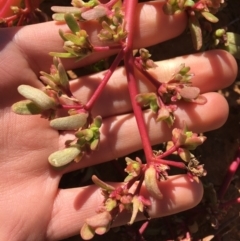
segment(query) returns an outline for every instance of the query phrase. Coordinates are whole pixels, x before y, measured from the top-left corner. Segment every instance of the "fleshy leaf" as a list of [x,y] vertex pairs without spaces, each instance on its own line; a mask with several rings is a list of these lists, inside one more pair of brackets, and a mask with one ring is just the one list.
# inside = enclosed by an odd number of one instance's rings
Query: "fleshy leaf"
[[196,87],[188,86],[186,86],[180,90],[179,94],[185,99],[193,99],[197,98],[200,92],[200,89]]
[[64,36],[68,41],[70,41],[76,45],[81,46],[83,43],[83,39],[78,36],[71,33],[65,33]]
[[92,20],[100,18],[104,16],[106,16],[107,12],[107,9],[103,6],[100,5],[95,7],[94,8],[84,12],[80,16],[86,20]]
[[48,158],[49,163],[53,166],[56,167],[61,167],[66,165],[73,161],[81,152],[81,151],[78,147],[72,146],[73,147],[69,147],[62,150],[57,151],[51,154]]
[[39,114],[43,111],[42,110],[40,107],[30,100],[22,100],[12,105],[12,111],[17,114],[24,115],[34,115]]
[[189,19],[189,28],[191,32],[192,41],[195,49],[198,50],[200,50],[202,46],[202,33],[201,29],[200,24],[196,16],[191,16]]
[[73,33],[79,32],[80,31],[80,27],[79,27],[78,23],[72,14],[68,13],[64,15],[66,16],[64,17],[67,24],[70,29]]
[[204,11],[200,11],[201,15],[210,22],[213,23],[215,23],[219,21],[219,19],[211,13],[209,12]]
[[94,229],[91,228],[88,224],[84,223],[80,231],[80,233],[81,237],[85,240],[89,240],[93,238],[95,233]]
[[65,17],[64,19],[65,13],[56,13],[52,15],[53,20],[61,22],[65,21]]
[[101,180],[95,175],[92,176],[92,181],[98,186],[104,190],[108,191],[112,191],[116,189],[112,186],[106,183]]
[[223,49],[227,50],[228,52],[232,54],[235,58],[240,59],[240,35],[232,32],[228,32],[226,33],[227,35],[227,45],[222,47],[224,48]]
[[72,130],[79,129],[79,128],[84,126],[85,125],[87,121],[88,115],[87,113],[79,113],[81,114],[77,114],[69,116],[57,118],[50,121],[50,126],[55,129],[58,130]]
[[72,55],[71,53],[65,53],[67,52],[63,53],[55,52],[50,52],[49,55],[52,56],[62,58],[76,58],[76,55]]
[[159,191],[158,182],[156,176],[156,171],[154,167],[154,166],[151,165],[145,172],[144,179],[145,184],[146,188],[151,196],[157,199],[162,199],[162,194],[160,190]]
[[58,68],[60,80],[61,85],[65,88],[68,89],[69,85],[69,80],[66,72],[62,64],[60,63],[59,62]]
[[56,106],[56,104],[54,100],[45,93],[42,91],[36,88],[32,87],[28,85],[20,85],[18,88],[18,92],[27,99],[31,100],[33,102],[37,105],[43,110],[54,109]]

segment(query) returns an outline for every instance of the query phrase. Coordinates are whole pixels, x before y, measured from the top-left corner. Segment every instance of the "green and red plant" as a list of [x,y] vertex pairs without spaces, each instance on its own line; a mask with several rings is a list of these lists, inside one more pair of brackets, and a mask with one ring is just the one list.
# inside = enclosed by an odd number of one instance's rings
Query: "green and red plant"
[[[134,16],[137,0],[126,0],[122,2],[118,0],[111,0],[106,3],[96,0],[86,2],[79,0],[72,0],[72,7],[53,7],[54,14],[53,19],[60,22],[65,22],[70,29],[66,33],[60,29],[59,34],[63,42],[64,52],[51,52],[53,63],[49,73],[41,72],[40,79],[45,86],[42,90],[26,85],[20,85],[17,90],[25,99],[14,104],[12,108],[15,113],[25,115],[39,114],[49,120],[50,126],[60,132],[68,130],[74,132],[76,138],[66,141],[66,147],[51,154],[48,159],[50,164],[56,168],[61,168],[73,162],[80,162],[82,157],[101,147],[101,129],[103,124],[101,116],[92,114],[92,108],[97,102],[112,75],[123,60],[125,69],[131,103],[140,135],[145,156],[144,161],[137,157],[134,160],[126,157],[126,166],[125,171],[127,175],[122,186],[113,187],[93,175],[92,180],[101,189],[104,199],[95,216],[87,219],[80,232],[83,239],[91,239],[95,234],[103,234],[107,232],[118,215],[125,210],[132,213],[128,224],[133,224],[139,211],[149,218],[148,210],[152,202],[141,194],[141,190],[143,183],[150,195],[158,199],[163,198],[158,183],[167,180],[169,167],[176,167],[185,170],[191,180],[198,182],[200,178],[207,173],[192,152],[205,141],[206,137],[190,131],[182,120],[182,129],[176,128],[172,129],[172,143],[165,151],[154,150],[151,145],[143,112],[147,109],[152,112],[156,122],[164,121],[167,128],[173,126],[175,119],[174,113],[178,107],[178,101],[185,101],[195,104],[205,104],[206,100],[200,93],[199,89],[191,84],[191,79],[195,76],[190,72],[190,68],[183,63],[169,80],[159,80],[149,72],[149,69],[157,67],[151,59],[151,55],[147,49],[133,50],[134,30]],[[72,94],[69,85],[69,78],[60,58],[73,58],[81,62],[85,57],[97,52],[114,50],[116,56],[106,71],[102,80],[92,95],[86,103],[79,102]],[[224,1],[205,0],[195,1],[181,1],[169,0],[164,6],[164,11],[168,14],[173,14],[179,11],[186,11],[189,18],[189,25],[192,35],[194,45],[197,50],[202,49],[202,30],[201,23],[202,19],[215,23],[219,20],[214,15],[223,5]],[[36,8],[39,2],[32,6],[32,1],[25,1],[24,9],[20,7],[19,2],[9,2],[3,7],[8,10],[10,5],[18,5],[12,8],[15,14],[5,11],[0,12],[1,24],[6,27],[23,25],[35,21]],[[97,36],[103,45],[96,46],[91,42],[87,31],[81,28],[80,22],[97,21],[101,27]],[[137,88],[136,71],[140,72],[151,85],[155,87],[155,92],[140,93]],[[216,30],[215,35],[215,45],[222,44],[225,49],[233,45],[225,31]],[[219,193],[220,201],[231,178],[229,177]],[[182,161],[169,160],[169,156],[174,153],[178,154]],[[229,176],[238,168],[239,158],[234,163],[234,169]],[[226,204],[239,202],[239,198]],[[232,52],[237,55],[240,53],[236,50]],[[190,237],[187,232],[185,240]]]

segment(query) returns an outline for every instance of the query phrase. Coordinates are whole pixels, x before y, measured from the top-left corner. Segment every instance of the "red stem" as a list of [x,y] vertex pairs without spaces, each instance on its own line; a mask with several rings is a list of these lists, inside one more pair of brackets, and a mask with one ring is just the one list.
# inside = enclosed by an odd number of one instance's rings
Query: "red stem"
[[172,166],[183,169],[186,169],[186,165],[182,162],[172,161],[163,159],[156,157],[158,158],[154,158],[153,161],[156,163],[157,162],[161,164],[167,165],[168,166]]
[[142,144],[146,159],[147,163],[150,164],[152,157],[152,149],[149,138],[147,130],[142,111],[141,107],[138,105],[135,99],[138,93],[135,75],[134,68],[133,46],[134,32],[135,25],[134,24],[134,19],[136,6],[138,2],[137,0],[132,0],[128,1],[125,1],[124,4],[125,12],[126,28],[128,35],[126,41],[126,46],[124,50],[125,53],[124,58],[124,62],[126,70],[126,74],[128,82],[128,87],[131,101],[133,110],[135,116],[142,142]]
[[238,168],[240,163],[240,147],[238,150],[236,159],[233,161],[229,167],[229,168],[222,184],[218,192],[218,199],[221,200],[225,194],[232,180],[232,179]]
[[231,206],[235,204],[240,204],[240,197],[237,197],[237,198],[230,200],[226,202],[220,204],[220,208],[223,209]]
[[157,159],[161,159],[169,155],[174,153],[174,152],[178,150],[179,146],[175,145],[172,146],[172,147],[167,150],[163,153],[157,156]]
[[162,84],[149,73],[143,69],[140,63],[136,60],[135,63],[135,65],[137,68],[146,78],[148,80],[158,89],[160,86]]
[[98,87],[93,94],[90,99],[84,107],[85,110],[87,111],[91,110],[94,104],[98,98],[101,94],[108,81],[112,75],[115,70],[118,66],[123,57],[124,53],[123,50],[119,52],[109,69],[107,71],[104,77]]

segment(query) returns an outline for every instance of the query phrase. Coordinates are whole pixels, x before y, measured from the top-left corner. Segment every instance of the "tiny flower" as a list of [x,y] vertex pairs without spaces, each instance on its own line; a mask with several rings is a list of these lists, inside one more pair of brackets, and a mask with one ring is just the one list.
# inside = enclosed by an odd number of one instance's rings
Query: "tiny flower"
[[125,159],[127,166],[125,169],[125,172],[129,173],[127,174],[129,175],[125,178],[124,182],[128,182],[129,181],[133,178],[139,176],[141,172],[141,166],[142,164],[140,159],[138,158],[136,158],[136,161],[133,160],[127,157]]
[[185,126],[184,130],[176,128],[172,130],[172,136],[174,144],[182,148],[185,148],[189,150],[193,150],[198,146],[202,144],[206,139],[206,137],[204,136],[197,136],[199,135],[190,131],[187,131],[186,127]]

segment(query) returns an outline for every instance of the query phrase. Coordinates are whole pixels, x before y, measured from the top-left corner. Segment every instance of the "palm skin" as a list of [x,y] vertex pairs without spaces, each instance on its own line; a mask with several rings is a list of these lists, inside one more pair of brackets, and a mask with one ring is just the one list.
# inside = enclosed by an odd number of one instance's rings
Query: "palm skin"
[[[61,51],[61,42],[56,31],[60,28],[51,22],[22,28],[1,29],[0,49],[1,53],[0,68],[0,103],[1,107],[0,112],[0,153],[1,157],[0,164],[0,220],[1,224],[0,231],[0,240],[18,241],[57,240],[76,234],[83,223],[85,218],[95,213],[96,202],[101,203],[101,196],[95,187],[91,187],[62,190],[58,189],[59,181],[64,173],[108,160],[141,148],[137,131],[134,127],[134,119],[132,115],[126,114],[131,108],[128,100],[121,110],[106,108],[107,112],[100,113],[104,118],[104,124],[109,125],[114,122],[118,123],[126,117],[130,124],[114,131],[117,145],[111,148],[111,155],[105,154],[109,143],[104,136],[101,151],[89,158],[87,163],[74,164],[61,171],[54,170],[47,161],[48,156],[61,147],[64,137],[59,138],[59,133],[49,127],[48,121],[38,116],[21,116],[14,114],[11,110],[11,105],[22,98],[17,92],[17,86],[24,84],[40,87],[41,85],[38,80],[39,70],[48,71],[52,60],[47,54],[51,51]],[[221,126],[226,120],[228,109],[226,102],[221,96],[215,93],[205,93],[208,102],[205,106],[191,107],[183,105],[178,113],[179,117],[184,116],[194,131],[207,131]],[[159,26],[149,18],[139,22],[139,33],[142,40],[136,42],[135,45],[150,45],[176,36],[185,28],[186,20],[184,15],[175,16],[171,21],[161,13],[154,11],[157,6],[161,8],[161,3],[153,3],[146,6],[139,4],[138,13],[146,13],[135,18],[144,19],[147,12],[154,19],[158,18],[161,23],[165,20],[170,24],[162,27],[167,30],[161,37],[154,35]],[[203,93],[228,86],[235,79],[237,68],[234,59],[224,51],[216,51],[199,57],[196,61],[196,56],[190,57],[189,61],[197,73],[199,61],[207,66],[210,58],[219,58],[226,71],[222,74],[209,70],[208,73],[196,75],[195,84],[199,86]],[[197,204],[202,197],[202,189],[201,184],[192,183],[182,175],[166,182],[163,186],[176,185],[176,204],[171,207],[166,206],[168,195],[151,209],[151,215],[156,217],[166,215],[184,210]],[[156,134],[158,126],[152,123],[150,133],[153,144],[169,138],[169,131],[164,132],[160,138]],[[180,58],[163,63],[157,63],[165,67],[165,72],[172,73],[172,63],[176,66],[184,60]],[[72,89],[76,97],[86,99],[87,93],[78,90],[79,84],[76,80],[72,85]],[[120,85],[125,81],[125,77],[120,70],[115,73]],[[66,68],[73,68],[83,64],[70,61],[65,61]],[[86,194],[90,196],[89,201],[81,205],[75,205]],[[194,111],[205,118],[186,117],[186,113],[190,113]],[[98,43],[94,34],[95,26],[86,26],[92,32],[92,41]],[[87,59],[84,63],[89,63],[104,56],[98,55]],[[214,112],[215,103],[222,106],[221,113]],[[132,144],[126,141],[130,131],[133,137]],[[106,103],[103,96],[98,103],[98,107]],[[124,218],[116,224],[118,225],[127,222]],[[216,80],[206,85],[209,79]],[[127,90],[121,87],[123,92],[127,95]],[[175,26],[174,30],[170,30],[169,26]],[[143,85],[142,89],[152,88]],[[189,196],[188,200],[184,199],[185,195]],[[163,77],[167,73],[159,73]],[[44,42],[47,38],[50,42]],[[109,84],[114,85],[116,81]],[[118,104],[112,95],[113,100]]]

